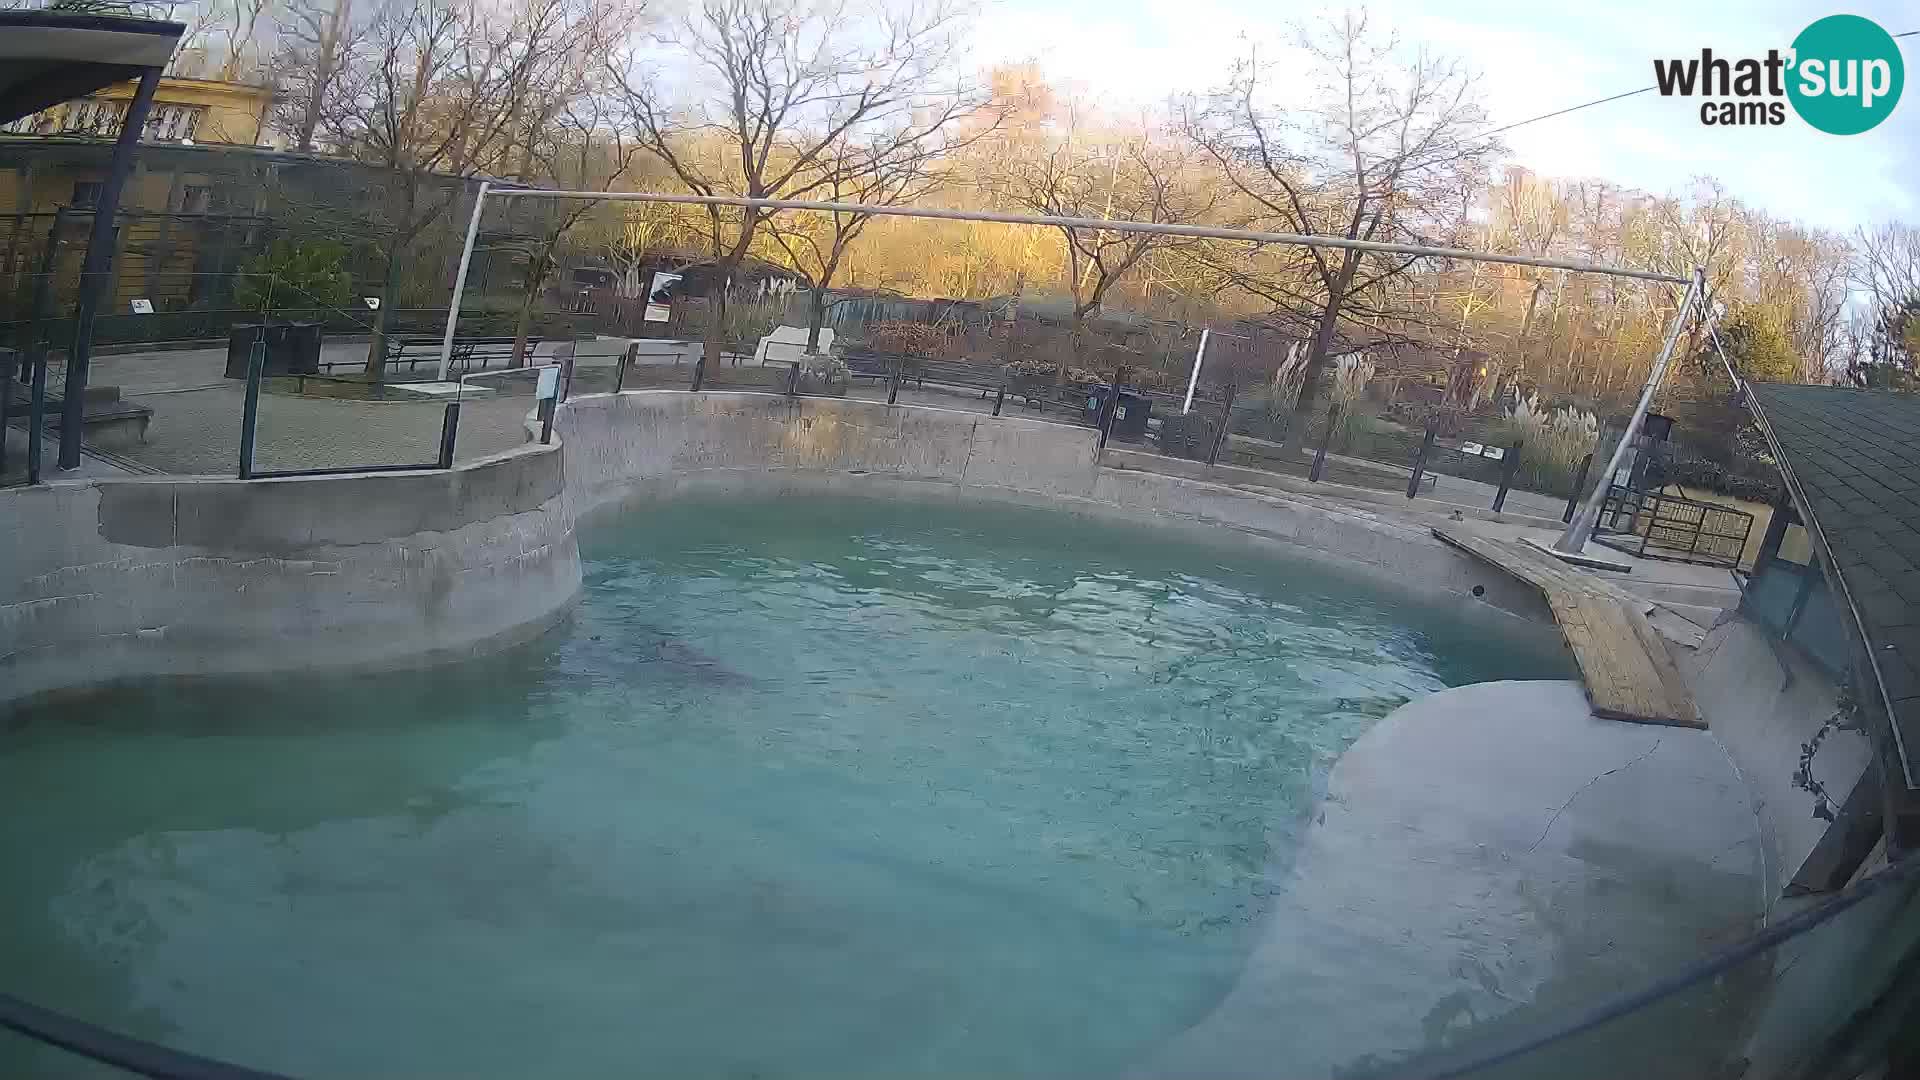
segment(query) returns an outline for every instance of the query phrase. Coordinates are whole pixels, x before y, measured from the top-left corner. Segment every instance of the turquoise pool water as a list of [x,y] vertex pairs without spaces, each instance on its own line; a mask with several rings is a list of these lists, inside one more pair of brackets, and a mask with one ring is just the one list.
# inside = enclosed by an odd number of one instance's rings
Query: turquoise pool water
[[[1118,1072],[1206,1013],[1235,981],[1266,893],[1283,873],[1332,761],[1374,721],[1411,697],[1467,681],[1569,675],[1552,634],[1465,621],[1325,567],[1042,511],[817,498],[643,506],[582,535],[588,583],[574,616],[534,643],[485,660],[407,673],[142,688],[29,712],[0,734],[0,989],[174,1046],[307,1076],[1090,1076]],[[74,1075],[70,1058],[0,1039],[0,1076]]]

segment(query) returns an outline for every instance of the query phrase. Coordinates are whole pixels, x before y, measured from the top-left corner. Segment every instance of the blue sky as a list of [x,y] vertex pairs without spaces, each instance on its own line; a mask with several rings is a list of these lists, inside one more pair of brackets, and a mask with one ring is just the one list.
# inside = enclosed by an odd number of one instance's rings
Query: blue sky
[[[1825,136],[1791,116],[1783,127],[1713,128],[1698,123],[1698,100],[1643,95],[1522,127],[1506,135],[1513,162],[1553,176],[1603,178],[1654,192],[1679,191],[1700,173],[1715,176],[1736,196],[1789,220],[1838,230],[1890,219],[1920,221],[1920,37],[1902,39],[1908,84],[1894,115],[1870,132],[1852,137]],[[1653,83],[1653,58],[1696,56],[1704,45],[1731,57],[1763,55],[1769,47],[1785,49],[1808,22],[1839,11],[1868,16],[1893,33],[1920,28],[1920,3],[1871,0],[1838,7],[1770,0],[1677,0],[1556,6],[1471,0],[1379,0],[1366,6],[1375,25],[1395,28],[1401,41],[1462,58],[1481,72],[1485,97],[1496,126]],[[978,61],[1036,59],[1052,80],[1076,85],[1108,108],[1155,104],[1171,93],[1206,88],[1249,37],[1264,43],[1285,41],[1292,20],[1313,16],[1314,7],[1263,0],[988,0],[974,48]]]

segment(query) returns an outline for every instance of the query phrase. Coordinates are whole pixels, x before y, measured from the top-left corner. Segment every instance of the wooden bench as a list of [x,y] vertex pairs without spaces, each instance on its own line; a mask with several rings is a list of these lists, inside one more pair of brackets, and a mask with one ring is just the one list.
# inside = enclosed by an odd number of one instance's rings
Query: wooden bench
[[1475,557],[1538,589],[1544,596],[1579,667],[1594,714],[1607,719],[1700,728],[1706,727],[1663,639],[1644,617],[1648,602],[1523,543],[1489,537],[1458,527],[1433,527],[1432,534],[1446,544]]

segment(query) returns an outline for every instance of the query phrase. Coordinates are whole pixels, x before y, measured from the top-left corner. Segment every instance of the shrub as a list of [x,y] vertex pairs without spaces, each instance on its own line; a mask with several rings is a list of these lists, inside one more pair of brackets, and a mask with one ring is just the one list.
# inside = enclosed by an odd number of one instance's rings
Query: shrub
[[1523,440],[1517,476],[1523,486],[1536,490],[1566,494],[1570,491],[1581,460],[1594,450],[1598,437],[1598,422],[1595,414],[1568,406],[1553,411],[1542,405],[1535,394],[1520,399],[1495,428],[1497,444],[1510,446],[1515,439]]
[[351,296],[351,279],[344,266],[347,254],[345,247],[332,241],[318,240],[296,244],[282,238],[244,265],[232,292],[237,309],[260,312],[288,309],[342,308]]

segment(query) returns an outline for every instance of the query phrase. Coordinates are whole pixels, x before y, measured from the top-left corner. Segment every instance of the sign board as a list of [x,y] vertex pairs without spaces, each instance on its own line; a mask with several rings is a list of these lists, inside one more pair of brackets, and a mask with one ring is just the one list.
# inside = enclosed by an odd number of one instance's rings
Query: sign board
[[667,304],[649,302],[646,306],[644,321],[651,323],[664,323],[670,321],[670,308]]
[[1484,448],[1482,444],[1475,442],[1463,442],[1460,446],[1460,452],[1471,455],[1480,455]]
[[134,314],[149,315],[154,314],[154,307],[152,301],[146,298],[136,298],[131,300],[131,309]]
[[374,296],[366,296],[362,298],[367,308],[371,310],[378,310],[381,304],[381,298]]
[[541,369],[536,389],[535,400],[548,400],[556,398],[558,391],[559,371],[558,367],[549,366]]
[[1482,451],[1483,456],[1496,461],[1504,460],[1506,451],[1505,448],[1489,446]]
[[649,288],[648,297],[649,304],[665,304],[671,301],[671,288],[683,279],[680,273],[654,272]]

